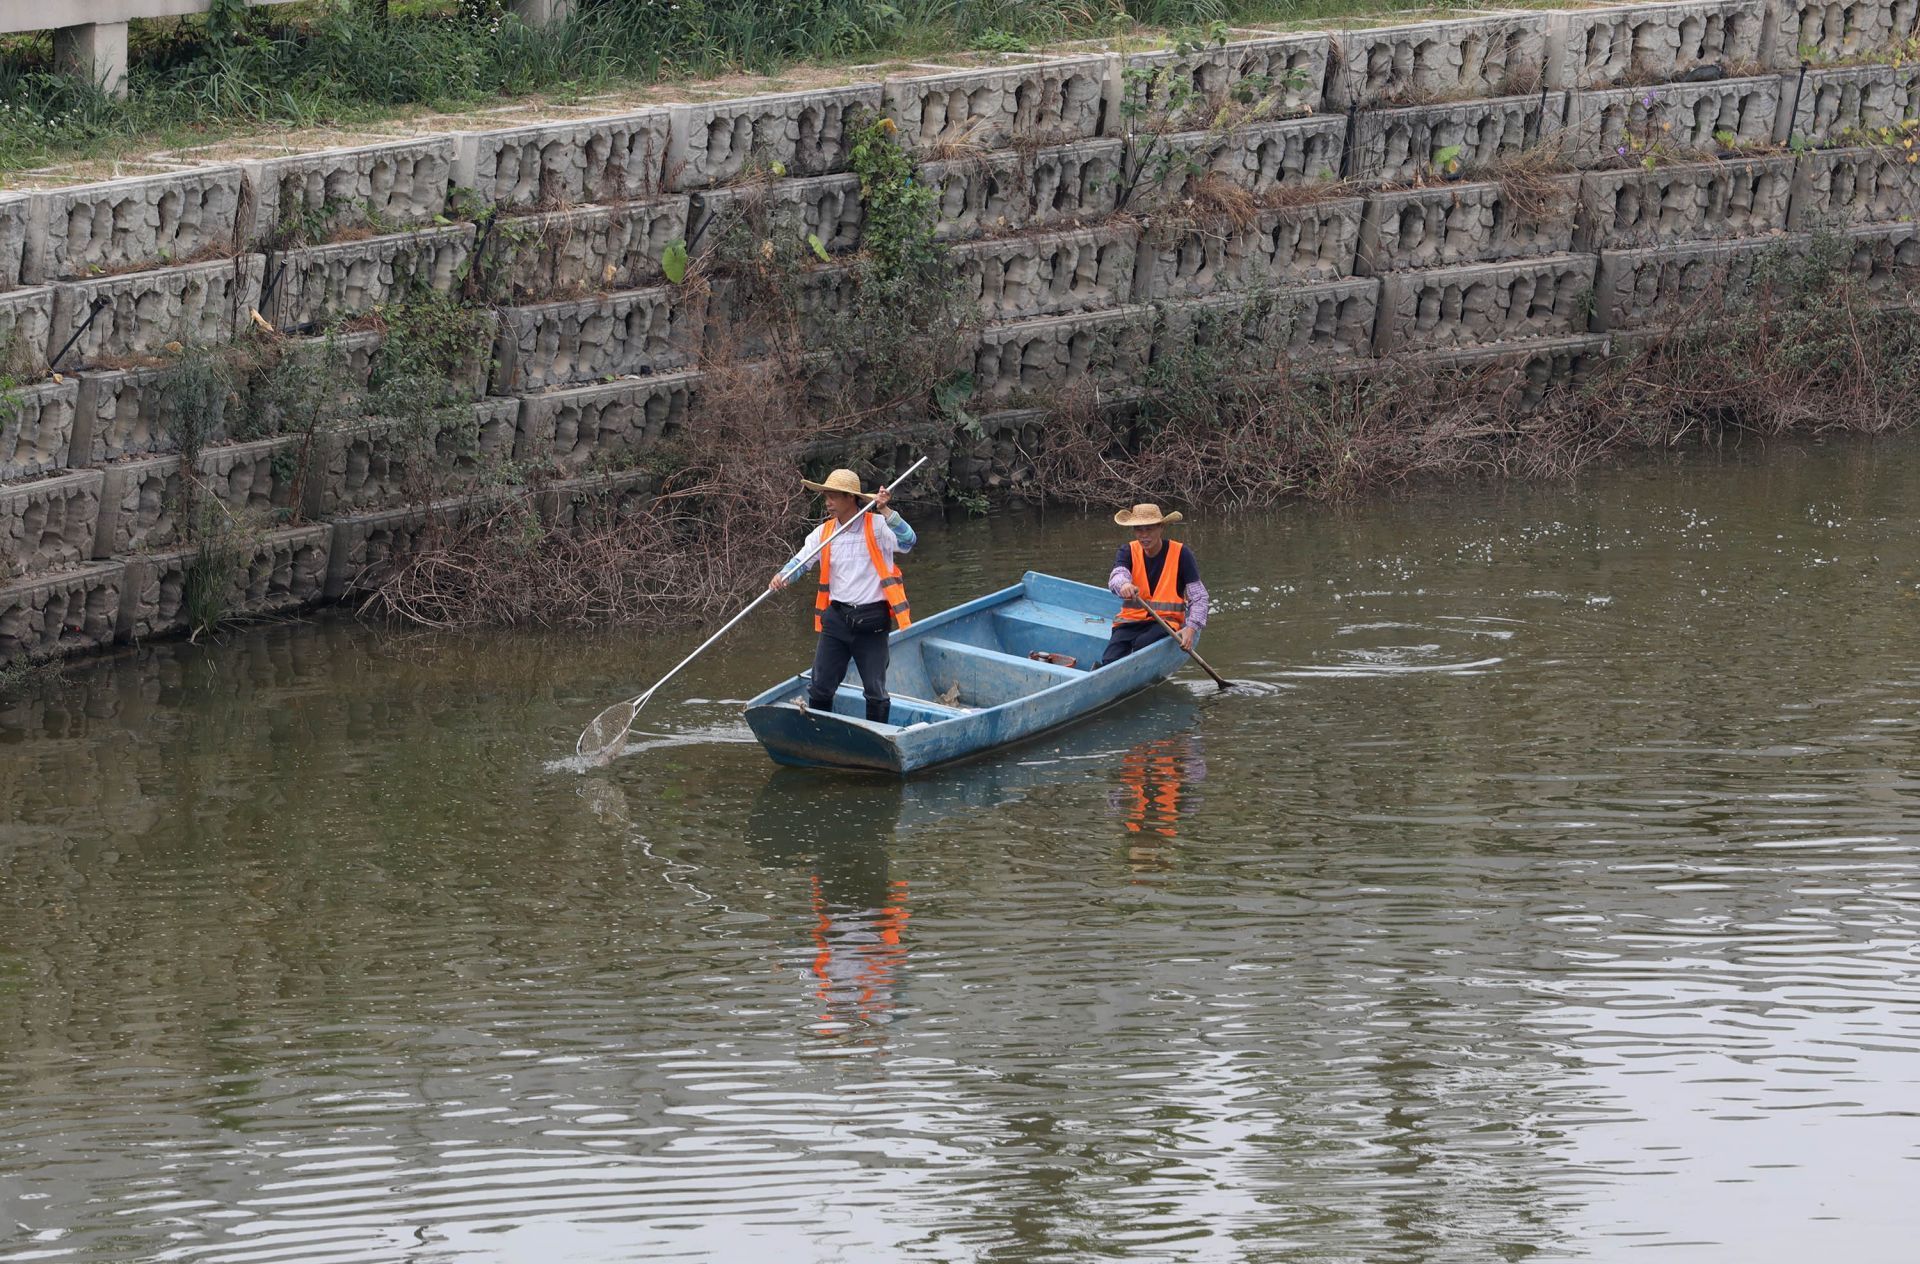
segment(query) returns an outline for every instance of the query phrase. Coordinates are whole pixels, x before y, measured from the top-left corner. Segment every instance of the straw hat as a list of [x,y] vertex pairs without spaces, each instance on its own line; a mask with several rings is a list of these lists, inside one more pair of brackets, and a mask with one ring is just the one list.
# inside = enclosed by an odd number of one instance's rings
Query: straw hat
[[851,495],[862,500],[872,500],[874,496],[861,490],[861,481],[853,471],[846,469],[836,469],[827,476],[824,482],[818,482],[802,479],[803,486],[817,492],[837,492]]
[[1141,503],[1133,506],[1131,510],[1123,510],[1116,513],[1114,517],[1116,524],[1126,527],[1138,527],[1182,522],[1182,514],[1177,511],[1163,515],[1158,505],[1150,503]]

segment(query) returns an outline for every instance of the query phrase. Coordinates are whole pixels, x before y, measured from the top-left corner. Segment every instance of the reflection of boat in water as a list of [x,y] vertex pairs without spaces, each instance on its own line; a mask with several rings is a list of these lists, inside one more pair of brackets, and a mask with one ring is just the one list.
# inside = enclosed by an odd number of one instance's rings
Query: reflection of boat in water
[[[775,769],[757,798],[746,829],[750,843],[798,854],[813,854],[827,847],[868,847],[874,839],[886,839],[962,815],[1000,807],[1041,789],[1071,783],[1108,783],[1126,800],[1121,811],[1130,811],[1135,799],[1127,781],[1136,762],[1142,787],[1150,786],[1142,821],[1151,813],[1179,812],[1178,794],[1166,810],[1165,761],[1156,757],[1162,743],[1189,737],[1198,720],[1198,706],[1188,692],[1165,689],[1145,692],[1072,727],[1035,739],[1003,758],[955,766],[937,778],[900,780]],[[1191,772],[1192,751],[1180,754],[1182,772]]]
[[1106,667],[1089,670],[1099,659],[1120,600],[1104,589],[1028,571],[1019,584],[943,612],[891,634],[888,685],[892,697],[891,723],[868,722],[858,683],[842,683],[828,711],[798,706],[807,685],[803,676],[792,677],[749,701],[745,715],[756,737],[778,763],[800,766],[876,770],[903,774],[963,760],[1072,724],[1169,676],[1186,661],[1177,643],[1168,637]]

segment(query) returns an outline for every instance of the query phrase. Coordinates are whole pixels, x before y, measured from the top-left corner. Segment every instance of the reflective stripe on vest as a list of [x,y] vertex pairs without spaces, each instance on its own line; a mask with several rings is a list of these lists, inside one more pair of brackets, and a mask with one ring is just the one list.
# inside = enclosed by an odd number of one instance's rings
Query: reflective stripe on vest
[[[870,559],[876,574],[880,577],[882,593],[888,604],[893,624],[899,630],[911,625],[910,608],[902,581],[902,573],[896,564],[889,570],[878,544],[871,513],[863,513],[863,531]],[[830,604],[830,546],[819,552],[819,572],[815,603],[814,631],[823,631],[823,616]],[[830,519],[819,528],[820,539],[826,540],[838,525]]]
[[1186,605],[1179,592],[1178,569],[1182,546],[1178,542],[1168,541],[1165,545],[1167,552],[1161,571],[1158,585],[1150,589],[1145,568],[1145,553],[1142,544],[1137,540],[1130,543],[1131,561],[1131,580],[1139,595],[1125,603],[1114,621],[1116,626],[1127,623],[1150,621],[1149,606],[1160,614],[1176,631],[1184,625]]

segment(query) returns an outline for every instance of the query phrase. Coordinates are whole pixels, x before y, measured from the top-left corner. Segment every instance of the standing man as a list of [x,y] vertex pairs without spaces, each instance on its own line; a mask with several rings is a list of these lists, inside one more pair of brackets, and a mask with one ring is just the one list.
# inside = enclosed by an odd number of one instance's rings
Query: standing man
[[873,495],[862,492],[859,477],[852,470],[834,470],[822,484],[803,480],[804,487],[824,493],[831,517],[810,535],[800,551],[770,580],[769,589],[782,590],[803,570],[806,551],[828,538],[860,512],[863,502],[872,501],[878,513],[863,513],[861,527],[843,533],[819,554],[814,627],[819,636],[804,707],[830,711],[833,695],[843,680],[850,660],[859,666],[868,721],[885,723],[890,719],[890,698],[886,689],[889,629],[911,624],[910,610],[894,555],[910,548],[914,533],[889,506],[886,488]]
[[1109,588],[1124,601],[1099,665],[1110,664],[1168,635],[1149,612],[1149,606],[1177,631],[1182,647],[1190,649],[1209,616],[1209,598],[1191,548],[1164,538],[1164,526],[1182,521],[1180,512],[1163,515],[1156,504],[1144,503],[1116,513],[1115,523],[1132,529],[1134,539],[1117,551],[1109,578]]

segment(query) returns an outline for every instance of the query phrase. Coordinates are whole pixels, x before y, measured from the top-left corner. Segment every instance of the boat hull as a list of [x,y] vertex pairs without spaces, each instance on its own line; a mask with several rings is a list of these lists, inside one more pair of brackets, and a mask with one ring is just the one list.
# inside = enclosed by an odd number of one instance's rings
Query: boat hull
[[1076,722],[1169,677],[1186,659],[1172,639],[1162,640],[1108,667],[1088,670],[1035,662],[1026,656],[1034,649],[1050,649],[1093,664],[1120,603],[1107,590],[1030,572],[1017,584],[891,634],[889,687],[894,696],[892,724],[867,722],[858,684],[843,683],[830,711],[801,708],[807,677],[796,675],[749,701],[744,714],[754,734],[775,762],[800,767],[855,769],[906,775],[984,755]]

